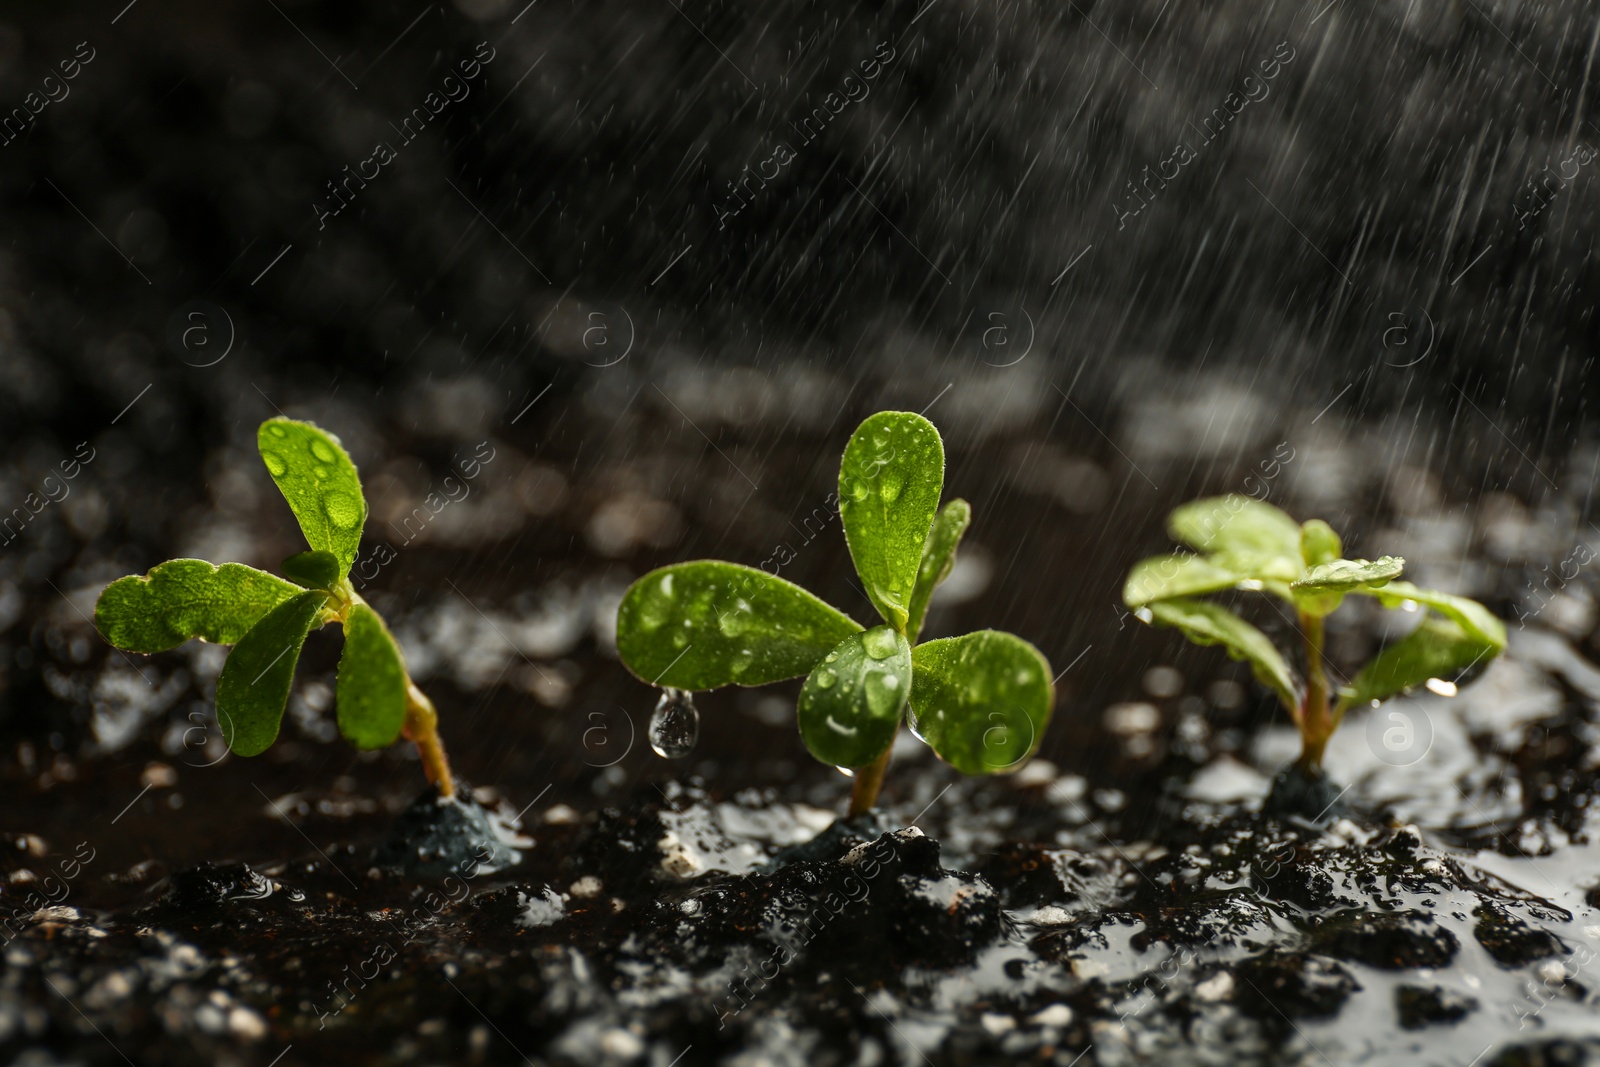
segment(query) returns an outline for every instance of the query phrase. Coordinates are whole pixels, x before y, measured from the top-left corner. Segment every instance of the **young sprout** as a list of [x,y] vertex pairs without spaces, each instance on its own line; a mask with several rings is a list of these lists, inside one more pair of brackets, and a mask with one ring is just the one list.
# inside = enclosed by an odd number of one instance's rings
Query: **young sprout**
[[884,622],[867,629],[798,586],[759,569],[713,560],[686,562],[652,571],[629,587],[618,610],[617,646],[623,662],[639,679],[668,689],[663,703],[673,703],[673,690],[708,690],[728,685],[757,686],[805,675],[796,710],[801,738],[815,758],[854,773],[850,816],[868,812],[875,803],[903,716],[937,755],[966,775],[1014,771],[1035,751],[1051,715],[1054,693],[1048,661],[1034,646],[1010,634],[991,630],[916,644],[933,591],[951,572],[957,547],[971,519],[970,506],[959,498],[939,507],[944,475],[944,445],[934,425],[916,413],[880,412],[861,423],[843,453],[836,498],[849,549],[864,590]]
[[177,559],[156,566],[146,576],[130,575],[108,585],[94,609],[97,628],[109,643],[124,650],[148,654],[171,649],[192,638],[233,646],[220,675],[216,696],[218,721],[229,750],[244,757],[265,752],[276,739],[301,650],[311,630],[333,621],[342,625],[345,637],[336,686],[337,721],[342,734],[359,748],[381,748],[403,736],[417,745],[427,775],[443,798],[454,796],[455,786],[438,732],[435,707],[409,677],[401,651],[379,615],[352,588],[348,578],[368,513],[357,470],[336,438],[309,423],[277,417],[260,425],[257,445],[267,469],[295,515],[311,549],[286,558],[281,566],[289,581],[238,563],[213,564],[200,559]]
[[[1175,627],[1197,645],[1223,645],[1232,658],[1249,662],[1256,678],[1274,691],[1301,733],[1303,748],[1296,766],[1309,777],[1319,777],[1326,744],[1350,707],[1375,704],[1421,684],[1448,694],[1472,678],[1508,643],[1503,624],[1477,601],[1419,588],[1399,579],[1405,561],[1388,555],[1375,561],[1343,559],[1341,539],[1326,522],[1314,519],[1299,525],[1281,510],[1246,496],[1230,495],[1193,501],[1172,512],[1167,523],[1171,537],[1199,551],[1150,557],[1135,565],[1125,582],[1124,600],[1143,622]],[[1333,689],[1324,652],[1324,620],[1351,594],[1373,597],[1386,607],[1426,610],[1420,626],[1369,661],[1349,683]],[[1230,610],[1197,597],[1227,590],[1261,591],[1281,599],[1294,612],[1303,647],[1304,683],[1263,633]]]

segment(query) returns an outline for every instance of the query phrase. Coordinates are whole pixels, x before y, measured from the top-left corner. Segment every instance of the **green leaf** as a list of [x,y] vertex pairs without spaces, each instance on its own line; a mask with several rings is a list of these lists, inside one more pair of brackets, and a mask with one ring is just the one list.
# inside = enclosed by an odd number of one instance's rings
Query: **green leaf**
[[340,579],[339,562],[330,552],[319,550],[310,550],[287,557],[281,565],[286,577],[307,588],[331,589]]
[[400,650],[378,614],[366,604],[359,602],[353,605],[344,624],[345,643],[338,669],[336,697],[338,725],[343,736],[360,748],[382,748],[392,743],[399,735],[405,718],[407,675]]
[[1261,631],[1231,611],[1211,602],[1180,598],[1155,602],[1139,610],[1139,616],[1145,621],[1177,628],[1190,640],[1201,645],[1222,645],[1232,658],[1249,662],[1256,678],[1276,692],[1286,709],[1296,714],[1298,707],[1297,684],[1287,662]]
[[1279,509],[1244,495],[1230,495],[1200,499],[1181,506],[1169,515],[1168,526],[1173,538],[1209,555],[1215,565],[1237,572],[1241,577],[1269,583],[1291,582],[1300,577],[1304,569],[1301,546],[1301,526]]
[[1301,525],[1301,555],[1306,566],[1311,567],[1340,558],[1343,551],[1342,542],[1339,536],[1328,523],[1319,519],[1311,519]]
[[218,682],[216,698],[219,724],[230,750],[241,756],[254,756],[266,750],[275,741],[301,649],[328,598],[326,593],[314,590],[302,592],[278,605],[237,642],[224,665]]
[[869,766],[892,743],[912,685],[912,649],[905,637],[885,624],[844,638],[809,674],[799,696],[797,714],[800,733],[809,751],[819,760],[837,767],[854,768]]
[[682,563],[654,570],[628,587],[617,612],[617,647],[623,662],[634,675],[651,684],[689,690],[707,690],[731,684],[756,686],[806,674],[846,636],[862,629],[857,623],[798,586],[757,569],[720,561],[709,560]]
[[96,626],[107,641],[116,647],[135,652],[150,653],[171,649],[194,637],[219,645],[237,642],[271,610],[301,591],[295,586],[271,574],[235,562],[218,566],[199,559],[177,559],[156,566],[145,576],[132,575],[114,581],[99,595],[95,610]]
[[311,549],[329,552],[337,559],[340,579],[348,573],[357,553],[367,508],[356,468],[336,438],[310,423],[280,418],[265,421],[258,430],[258,447],[267,469],[293,511]]
[[944,464],[943,442],[933,424],[919,415],[888,410],[869,417],[856,429],[843,454],[839,478],[840,512],[849,549],[868,596],[883,618],[902,632],[907,632],[911,605],[926,541],[942,491]]
[[1315,565],[1307,570],[1303,577],[1290,584],[1295,592],[1317,593],[1335,592],[1347,593],[1364,586],[1377,587],[1387,584],[1402,573],[1404,560],[1398,557],[1385,556],[1375,561],[1337,559]]
[[1344,693],[1344,701],[1353,706],[1381,700],[1434,679],[1453,684],[1464,684],[1499,653],[1502,647],[1467,629],[1454,619],[1430,616],[1414,631],[1386,648],[1367,664]]
[[1507,634],[1503,623],[1481,604],[1471,599],[1420,588],[1406,581],[1392,581],[1385,586],[1369,589],[1358,589],[1354,592],[1375,597],[1387,608],[1404,607],[1407,601],[1427,607],[1453,620],[1478,641],[1503,650],[1507,644]]
[[1036,750],[1050,719],[1055,697],[1048,661],[1034,646],[1009,633],[985,630],[959,637],[929,641],[912,649],[911,720],[915,731],[944,760],[965,774],[999,773],[1016,769]]
[[906,631],[913,639],[920,634],[929,604],[934,591],[948,576],[954,565],[957,548],[971,520],[971,507],[965,500],[957,498],[946,503],[934,520],[924,548],[908,613],[908,623]]
[[1402,573],[1404,560],[1398,557],[1385,556],[1375,561],[1335,559],[1314,565],[1298,580],[1290,584],[1290,591],[1297,607],[1305,613],[1324,616],[1330,614],[1340,606],[1344,595],[1365,589],[1381,587]]
[[1147,558],[1134,566],[1124,584],[1123,599],[1129,608],[1138,608],[1157,600],[1183,596],[1194,596],[1234,588],[1245,576],[1219,566],[1206,557],[1189,554],[1171,554]]

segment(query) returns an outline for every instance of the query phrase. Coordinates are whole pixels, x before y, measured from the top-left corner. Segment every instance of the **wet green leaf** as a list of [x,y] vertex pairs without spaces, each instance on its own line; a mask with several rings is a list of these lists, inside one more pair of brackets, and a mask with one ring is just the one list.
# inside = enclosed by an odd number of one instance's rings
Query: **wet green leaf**
[[847,636],[837,644],[809,674],[799,696],[797,710],[799,730],[808,749],[817,759],[837,767],[858,768],[872,763],[892,743],[912,685],[912,649],[906,638],[889,626],[883,625]]
[[1360,673],[1345,692],[1345,699],[1353,706],[1379,701],[1434,679],[1454,685],[1467,684],[1502,648],[1452,619],[1430,615],[1416,630],[1384,649]]
[[1453,620],[1477,641],[1502,649],[1506,648],[1507,636],[1504,624],[1483,605],[1471,599],[1420,588],[1408,582],[1396,580],[1378,588],[1354,590],[1359,593],[1375,597],[1387,608],[1404,607],[1408,601],[1430,609]]
[[926,542],[942,491],[944,464],[942,439],[931,422],[914,413],[887,411],[870,416],[856,429],[843,454],[839,478],[840,513],[851,555],[869,598],[885,620],[904,633],[908,628],[910,609]]
[[1311,566],[1301,578],[1290,584],[1289,588],[1298,610],[1309,614],[1326,616],[1338,608],[1346,594],[1385,585],[1402,573],[1404,560],[1397,557],[1385,556],[1375,561],[1335,559]]
[[1193,596],[1234,588],[1245,577],[1216,564],[1206,557],[1189,554],[1170,554],[1143,559],[1130,571],[1123,590],[1124,601],[1131,608],[1138,608],[1157,600]]
[[147,654],[173,648],[194,637],[219,645],[237,642],[271,610],[300,592],[296,586],[271,574],[237,563],[213,564],[199,559],[177,559],[159,565],[144,576],[132,575],[114,581],[100,594],[95,611],[96,626],[107,641],[119,648]]
[[913,672],[910,716],[916,733],[944,760],[965,774],[1000,773],[1016,769],[1034,752],[1048,724],[1055,699],[1048,661],[1034,646],[1008,633],[985,629],[962,637],[932,640],[912,649]]
[[258,432],[258,447],[267,469],[293,511],[311,549],[329,552],[338,561],[338,577],[346,576],[357,553],[367,509],[356,468],[336,437],[309,423],[276,417],[263,423]]
[[1231,611],[1211,602],[1179,598],[1154,602],[1139,611],[1140,617],[1147,621],[1176,628],[1197,645],[1222,645],[1233,659],[1249,662],[1256,678],[1274,690],[1285,707],[1292,711],[1298,707],[1297,684],[1287,662],[1261,631]]
[[908,614],[907,633],[914,639],[921,632],[927,609],[934,591],[948,576],[954,565],[957,548],[971,520],[971,507],[966,501],[958,498],[947,502],[937,515],[929,532],[921,560]]
[[281,565],[285,575],[295,582],[307,588],[331,589],[341,577],[337,558],[330,552],[319,550],[308,550],[286,558]]
[[360,748],[380,748],[391,744],[399,735],[405,718],[407,675],[400,650],[378,614],[364,603],[355,603],[344,625],[345,642],[338,669],[336,700],[338,725],[343,736]]
[[857,623],[798,586],[757,569],[720,561],[709,560],[682,563],[654,570],[637,581],[626,591],[617,615],[617,647],[625,666],[644,682],[688,690],[707,690],[731,684],[755,686],[806,674],[846,636],[861,629]]
[[237,642],[224,665],[217,687],[217,714],[223,736],[232,751],[241,756],[252,756],[267,750],[276,739],[301,649],[327,600],[327,594],[314,590],[302,592],[278,605]]
[[1387,584],[1403,572],[1404,559],[1385,555],[1376,561],[1337,559],[1318,564],[1308,569],[1302,577],[1290,585],[1292,590],[1305,593],[1350,592],[1365,586],[1378,587]]
[[1303,561],[1308,568],[1340,558],[1343,552],[1342,541],[1339,536],[1328,523],[1319,519],[1313,519],[1301,524],[1301,552]]
[[1264,583],[1290,583],[1302,575],[1301,526],[1279,509],[1239,493],[1196,500],[1175,509],[1168,518],[1170,536],[1210,556],[1213,564]]

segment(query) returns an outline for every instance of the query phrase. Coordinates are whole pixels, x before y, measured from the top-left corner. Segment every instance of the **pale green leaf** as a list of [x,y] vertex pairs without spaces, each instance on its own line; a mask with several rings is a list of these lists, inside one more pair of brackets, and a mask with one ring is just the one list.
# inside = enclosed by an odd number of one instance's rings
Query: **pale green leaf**
[[914,638],[920,634],[931,598],[936,589],[948,576],[954,565],[957,548],[971,520],[971,507],[966,501],[958,498],[948,502],[941,508],[930,529],[921,560],[908,614],[907,634]]
[[1284,706],[1292,712],[1298,707],[1297,684],[1287,662],[1261,631],[1234,613],[1213,602],[1179,598],[1154,602],[1138,612],[1145,621],[1176,628],[1197,645],[1222,645],[1233,659],[1248,661],[1256,678],[1275,691]]
[[912,649],[906,638],[891,627],[884,625],[845,637],[808,675],[797,704],[798,727],[807,748],[817,759],[837,767],[856,768],[870,765],[892,743],[913,682]]
[[233,752],[242,756],[254,756],[266,750],[275,741],[292,682],[300,651],[327,600],[327,593],[315,590],[302,592],[278,605],[237,642],[224,665],[217,686],[217,713],[224,740]]
[[1347,704],[1358,705],[1378,701],[1435,679],[1453,685],[1467,684],[1502,648],[1465,628],[1456,619],[1429,616],[1416,630],[1384,649],[1356,677],[1343,695]]
[[911,605],[926,542],[942,491],[944,464],[943,442],[933,424],[918,414],[886,410],[869,417],[856,430],[843,453],[839,478],[840,512],[849,549],[868,596],[883,618],[902,632],[907,631]]
[[338,560],[338,576],[345,577],[357,553],[367,508],[356,468],[336,437],[309,423],[276,417],[263,423],[258,432],[258,447],[267,469],[293,511],[311,549],[329,552]]
[[405,718],[407,675],[400,650],[378,614],[366,604],[359,602],[353,605],[344,624],[345,642],[338,669],[336,696],[337,720],[342,735],[359,748],[381,748],[393,743],[400,733]]
[[800,587],[757,569],[710,559],[683,563],[655,570],[636,581],[624,594],[617,616],[617,647],[623,662],[638,678],[651,684],[689,690],[707,690],[731,684],[756,686],[808,673],[843,638],[862,629],[857,623]]
[[1471,599],[1420,588],[1408,582],[1396,580],[1375,589],[1356,589],[1355,592],[1375,597],[1387,608],[1405,607],[1408,602],[1431,609],[1455,621],[1478,641],[1504,650],[1507,643],[1507,634],[1503,623],[1481,604]]
[[1339,536],[1328,523],[1319,519],[1311,519],[1301,525],[1301,555],[1306,566],[1310,567],[1341,558],[1343,551],[1342,542]]
[[1301,526],[1279,509],[1239,493],[1196,500],[1174,509],[1167,520],[1171,537],[1212,557],[1210,562],[1247,578],[1270,584],[1291,582],[1300,577],[1304,569],[1301,545]]
[[965,774],[999,773],[1016,769],[1036,750],[1050,719],[1055,697],[1048,661],[1034,646],[1008,633],[986,630],[959,637],[929,641],[912,649],[913,674],[910,713],[915,732],[944,760]]
[[194,637],[217,644],[235,644],[272,609],[301,591],[294,585],[268,573],[237,563],[213,564],[199,559],[177,559],[159,565],[144,576],[128,576],[111,583],[101,594],[95,607],[95,622],[102,636],[117,648],[150,654],[175,647]]
[[1209,558],[1190,554],[1171,554],[1146,558],[1133,567],[1124,585],[1123,599],[1130,608],[1138,608],[1157,600],[1175,597],[1188,597],[1234,588],[1245,576],[1214,564]]
[[1291,595],[1298,609],[1307,614],[1325,616],[1337,610],[1346,594],[1383,586],[1402,574],[1404,559],[1385,555],[1376,561],[1336,559],[1311,566],[1300,579],[1290,584]]
[[1348,593],[1363,587],[1377,587],[1387,584],[1403,572],[1404,560],[1398,557],[1386,556],[1374,561],[1337,559],[1311,566],[1300,579],[1292,583],[1290,589],[1297,593]]

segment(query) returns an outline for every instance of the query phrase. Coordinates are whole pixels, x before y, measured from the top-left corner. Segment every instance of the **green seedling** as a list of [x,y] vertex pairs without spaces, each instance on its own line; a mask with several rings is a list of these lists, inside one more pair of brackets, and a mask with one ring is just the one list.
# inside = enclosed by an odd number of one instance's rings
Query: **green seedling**
[[729,685],[758,686],[805,675],[796,710],[801,738],[814,757],[853,774],[852,817],[874,806],[902,719],[944,760],[967,775],[1004,772],[1018,768],[1036,749],[1052,713],[1054,692],[1048,660],[1032,645],[1008,633],[989,630],[917,644],[933,590],[949,575],[972,512],[966,501],[955,498],[939,508],[944,476],[944,449],[938,430],[918,414],[880,411],[863,422],[844,449],[836,502],[857,575],[884,624],[867,629],[802,588],[763,570],[715,560],[685,562],[652,571],[629,587],[618,609],[617,644],[623,662],[640,680],[666,688],[662,708],[678,699],[675,691],[709,690]]
[[[1198,551],[1147,558],[1133,568],[1124,584],[1124,602],[1146,623],[1174,627],[1198,645],[1222,645],[1233,658],[1249,662],[1256,679],[1273,690],[1301,733],[1303,748],[1296,765],[1310,777],[1320,776],[1325,746],[1350,707],[1375,704],[1420,685],[1448,694],[1469,680],[1507,646],[1503,623],[1476,601],[1421,588],[1399,579],[1405,561],[1389,555],[1373,561],[1343,559],[1341,539],[1327,523],[1317,519],[1298,524],[1281,510],[1247,496],[1233,495],[1195,500],[1172,512],[1167,523],[1171,537]],[[1348,684],[1332,689],[1324,649],[1324,621],[1348,595],[1372,596],[1386,607],[1426,612],[1420,626],[1376,655]],[[1231,590],[1262,591],[1284,602],[1294,612],[1303,647],[1304,681],[1262,631],[1223,606],[1198,597]]]
[[193,638],[233,646],[218,680],[216,702],[219,725],[230,751],[242,756],[260,755],[275,742],[301,650],[311,630],[335,621],[343,627],[344,643],[336,684],[337,721],[342,734],[360,749],[382,748],[403,737],[415,743],[428,776],[443,797],[454,796],[455,787],[439,734],[434,706],[409,677],[402,653],[380,616],[353,589],[347,577],[356,555],[368,511],[356,467],[335,437],[310,424],[278,417],[260,425],[257,445],[268,471],[295,515],[310,548],[282,561],[285,579],[242,564],[179,558],[159,565],[143,576],[131,575],[109,584],[94,609],[97,628],[109,643],[124,650],[148,654],[171,649]]

